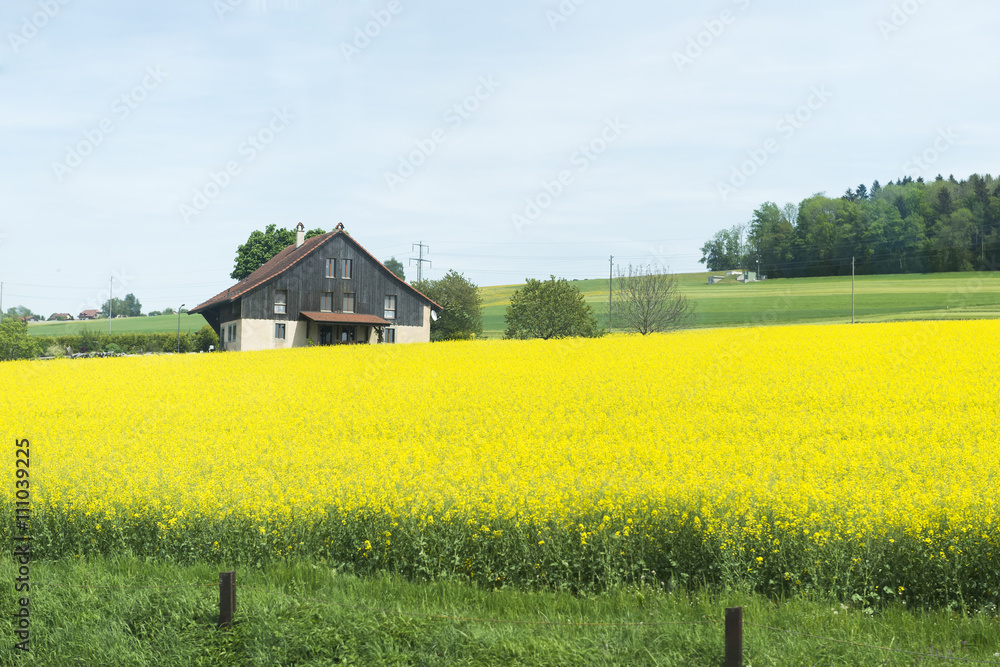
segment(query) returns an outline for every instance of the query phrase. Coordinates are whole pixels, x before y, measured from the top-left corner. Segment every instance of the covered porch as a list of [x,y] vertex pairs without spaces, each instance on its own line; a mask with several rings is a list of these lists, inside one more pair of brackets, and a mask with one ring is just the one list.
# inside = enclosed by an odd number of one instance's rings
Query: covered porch
[[385,329],[392,324],[379,316],[351,313],[313,312],[302,312],[301,316],[306,322],[306,338],[317,345],[364,344],[383,343]]

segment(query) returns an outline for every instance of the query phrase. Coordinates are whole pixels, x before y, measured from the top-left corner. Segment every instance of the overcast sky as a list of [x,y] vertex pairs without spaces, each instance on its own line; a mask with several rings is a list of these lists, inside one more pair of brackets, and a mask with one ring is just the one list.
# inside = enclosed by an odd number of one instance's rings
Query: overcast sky
[[382,261],[395,255],[416,276],[414,243],[427,244],[425,278],[455,269],[481,285],[518,283],[527,278],[607,276],[609,254],[622,263],[661,263],[678,272],[701,270],[699,247],[718,230],[747,220],[763,201],[796,202],[821,190],[834,197],[864,181],[996,172],[1000,152],[999,3],[982,0],[857,1],[721,0],[714,2],[563,0],[454,1],[450,0],[188,0],[149,2],[98,0],[4,0],[0,15],[0,269],[4,310],[19,303],[44,314],[99,306],[112,283],[116,295],[134,292],[146,310],[197,304],[229,286],[236,246],[265,225],[332,229],[338,222]]

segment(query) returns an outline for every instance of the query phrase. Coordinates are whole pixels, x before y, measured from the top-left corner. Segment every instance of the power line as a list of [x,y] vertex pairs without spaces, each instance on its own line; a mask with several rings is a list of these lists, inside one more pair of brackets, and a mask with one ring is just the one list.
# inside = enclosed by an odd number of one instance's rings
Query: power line
[[419,258],[409,258],[410,262],[417,261],[417,280],[418,282],[422,280],[422,271],[423,263],[426,262],[432,265],[431,260],[424,259],[424,250],[426,247],[429,251],[429,246],[426,246],[422,241],[417,244],[411,244],[411,252],[414,246],[419,247]]

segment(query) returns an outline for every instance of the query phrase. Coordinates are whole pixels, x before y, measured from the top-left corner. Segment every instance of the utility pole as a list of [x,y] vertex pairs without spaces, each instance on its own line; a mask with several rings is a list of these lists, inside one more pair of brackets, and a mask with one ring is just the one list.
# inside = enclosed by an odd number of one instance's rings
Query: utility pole
[[2,301],[3,288],[3,284],[1,281],[0,283],[0,318],[1,320],[3,316]]
[[419,248],[419,259],[410,258],[410,262],[416,261],[418,274],[417,281],[422,280],[422,266],[425,261],[433,266],[431,260],[424,259],[424,250],[426,247],[429,251],[429,246],[427,246],[421,242],[417,244],[411,244],[411,252],[415,246]]
[[110,336],[111,330],[111,322],[113,314],[113,276],[109,281],[109,299],[108,303],[109,307],[109,316],[108,314],[109,324],[108,332]]
[[852,255],[852,324],[856,323],[855,322],[855,259]]
[[611,255],[609,259],[609,333],[613,332],[612,305],[612,292],[613,270],[613,255]]

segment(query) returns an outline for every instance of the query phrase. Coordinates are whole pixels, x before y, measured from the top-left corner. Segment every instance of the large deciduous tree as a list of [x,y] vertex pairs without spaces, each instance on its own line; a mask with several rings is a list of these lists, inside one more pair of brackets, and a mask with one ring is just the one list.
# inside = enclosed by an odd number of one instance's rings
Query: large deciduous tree
[[505,316],[507,326],[505,337],[511,339],[541,338],[546,339],[566,337],[594,337],[604,333],[598,326],[593,310],[585,301],[584,297],[577,287],[571,284],[564,278],[551,277],[546,282],[528,278],[525,286],[513,294]]
[[633,267],[630,263],[627,268],[618,267],[613,312],[615,321],[626,328],[643,335],[669,331],[689,326],[694,315],[694,305],[680,292],[677,278],[661,267],[653,265]]
[[141,304],[137,298],[132,293],[128,293],[123,300],[124,310],[123,314],[129,317],[137,317],[141,316]]
[[141,316],[141,304],[134,294],[130,293],[122,299],[114,297],[104,302],[101,308],[101,313],[103,317],[115,316],[136,317]]
[[728,229],[721,230],[700,249],[703,255],[699,262],[705,264],[710,271],[720,271],[743,268],[748,250],[746,243],[746,227],[742,225],[735,225]]
[[[254,230],[248,238],[247,242],[238,247],[234,269],[230,277],[237,280],[243,280],[289,245],[294,244],[296,239],[294,229],[279,228],[274,224],[269,224],[264,231]],[[305,239],[324,234],[324,230],[318,228],[306,232]]]
[[431,341],[456,340],[468,340],[482,335],[482,300],[477,285],[451,269],[445,276],[438,280],[422,280],[413,282],[412,286],[440,305],[443,310],[431,324]]

